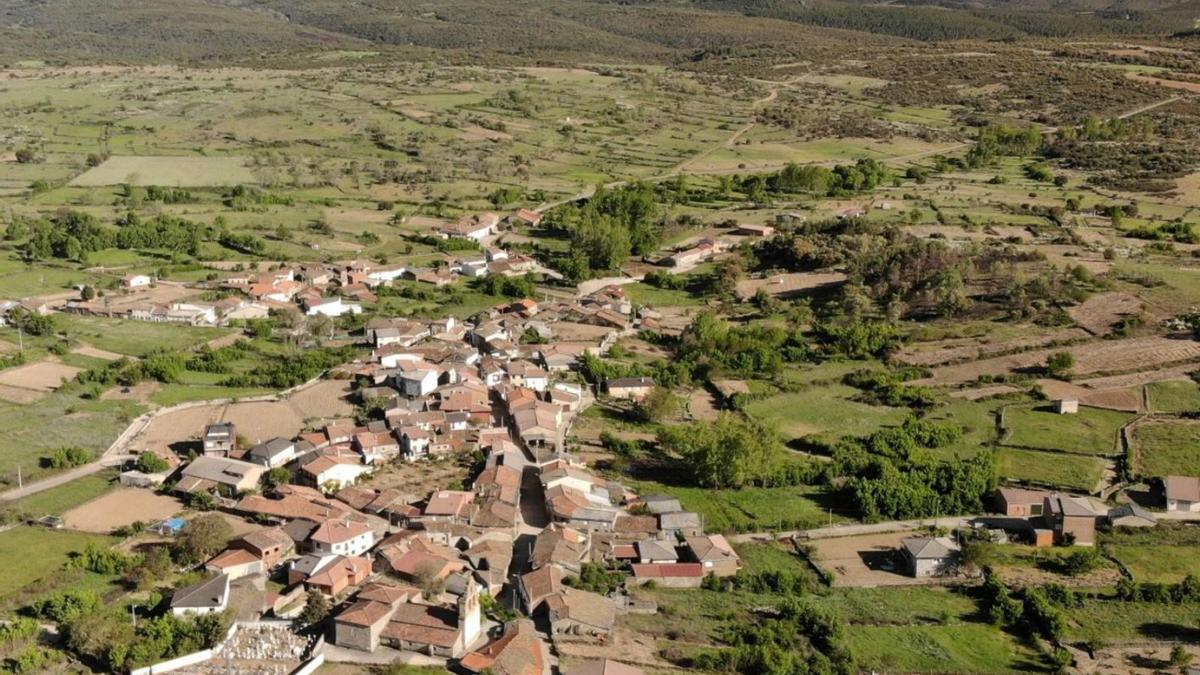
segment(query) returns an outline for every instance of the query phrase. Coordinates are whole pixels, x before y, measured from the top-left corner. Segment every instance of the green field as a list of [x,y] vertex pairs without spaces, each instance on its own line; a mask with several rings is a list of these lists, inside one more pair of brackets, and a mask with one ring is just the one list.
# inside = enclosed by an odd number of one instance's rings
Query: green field
[[69,314],[61,314],[54,318],[60,331],[67,333],[72,338],[81,340],[101,349],[131,356],[142,356],[159,349],[174,351],[185,350],[231,333],[232,329],[188,326],[172,324],[115,319]]
[[115,156],[71,180],[70,185],[82,187],[97,187],[118,185],[127,183],[142,186],[196,187],[227,186],[257,183],[254,173],[247,168],[245,159],[240,157],[156,156]]
[[1165,604],[1141,602],[1129,602],[1101,599],[1089,599],[1084,601],[1083,608],[1071,608],[1066,637],[1073,641],[1100,641],[1107,642],[1127,640],[1170,639],[1189,639],[1195,632],[1195,617],[1197,609],[1194,604]]
[[842,384],[832,384],[827,386],[809,387],[797,392],[780,394],[753,401],[745,409],[752,416],[776,427],[785,437],[796,439],[812,436],[823,441],[831,441],[842,437],[867,435],[885,426],[898,425],[908,416],[909,410],[868,404],[852,400],[861,393],[856,389]]
[[63,485],[40,492],[12,503],[14,507],[22,511],[30,517],[37,518],[47,514],[59,515],[106,493],[115,488],[115,476],[113,472],[106,471],[77,479]]
[[171,406],[186,402],[232,398],[233,399],[272,393],[270,390],[255,388],[228,387],[217,385],[167,384],[162,386],[150,396],[150,400],[161,406]]
[[698,513],[707,531],[723,533],[807,529],[829,524],[830,516],[829,508],[833,508],[832,519],[834,523],[843,522],[845,518],[820,487],[808,486],[769,488],[747,488],[732,490],[683,487],[654,482],[638,481],[635,486],[643,493],[659,492],[671,495],[679,499],[684,509]]
[[997,411],[1007,403],[1003,401],[989,400],[973,401],[962,399],[952,399],[933,409],[927,416],[930,420],[954,424],[962,428],[963,434],[958,440],[946,446],[930,450],[934,455],[942,458],[971,457],[994,445],[997,439]]
[[20,526],[13,529],[0,533],[0,563],[7,572],[0,579],[0,604],[15,593],[46,575],[59,569],[68,559],[68,553],[82,550],[89,543],[112,543],[113,539],[106,536],[59,530],[53,530],[32,526]]
[[853,626],[847,631],[850,647],[860,668],[886,672],[958,673],[1024,673],[1044,670],[1046,666],[1037,651],[996,627],[984,624],[954,624],[947,625],[871,626]]
[[1188,574],[1200,575],[1200,558],[1196,557],[1196,546],[1148,545],[1134,545],[1114,545],[1108,548],[1112,555],[1128,568],[1136,581],[1158,583],[1176,583]]
[[1167,381],[1148,384],[1147,388],[1152,411],[1156,413],[1167,414],[1173,414],[1194,413],[1200,410],[1200,385],[1193,381]]
[[1064,452],[1086,455],[1107,456],[1116,454],[1118,429],[1135,416],[1123,412],[1080,406],[1078,414],[1058,415],[1047,404],[1010,406],[1004,410],[1004,434],[1001,441],[1004,445],[1026,448]]
[[45,474],[48,470],[39,466],[39,459],[60,447],[77,446],[97,452],[105,450],[118,435],[143,409],[139,404],[129,401],[86,400],[68,392],[57,392],[31,405],[19,405],[0,402],[0,483],[15,487],[18,464],[25,479],[30,480]]
[[1081,491],[1091,491],[1096,489],[1102,477],[1105,462],[1099,458],[1012,448],[997,448],[998,473],[1001,478]]
[[1200,423],[1192,421],[1153,420],[1138,424],[1133,430],[1132,437],[1136,455],[1135,467],[1139,475],[1150,477],[1160,477],[1168,475],[1200,475]]

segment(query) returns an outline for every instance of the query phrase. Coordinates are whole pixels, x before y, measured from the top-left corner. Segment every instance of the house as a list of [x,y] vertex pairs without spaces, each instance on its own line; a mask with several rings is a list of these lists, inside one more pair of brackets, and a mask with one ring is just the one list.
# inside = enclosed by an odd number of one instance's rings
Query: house
[[1052,402],[1056,414],[1077,414],[1079,409],[1079,401],[1075,399],[1059,399]]
[[544,214],[528,209],[521,208],[509,216],[509,222],[514,225],[523,225],[531,227],[539,226]]
[[718,577],[734,576],[742,567],[740,558],[722,534],[685,537],[686,558],[699,563],[703,566],[705,575],[711,574]]
[[362,463],[360,455],[341,452],[329,452],[323,451],[301,466],[297,477],[307,484],[329,492],[334,492],[355,483],[360,477],[371,472],[371,467]]
[[437,388],[439,372],[436,366],[423,362],[403,361],[398,364],[399,371],[393,376],[398,390],[404,395],[411,398],[423,397],[431,393]]
[[561,675],[644,675],[644,671],[637,667],[626,665],[608,658],[585,661],[572,666],[568,666],[560,668]]
[[1110,526],[1115,527],[1152,527],[1157,524],[1157,520],[1153,513],[1136,504],[1130,503],[1115,507],[1108,512],[1107,519]]
[[348,589],[359,586],[367,580],[372,574],[371,563],[364,557],[339,555],[334,557],[327,563],[321,566],[304,581],[305,586],[311,590],[317,590],[328,597],[337,597]]
[[774,227],[763,224],[739,224],[736,228],[735,233],[752,237],[767,238],[773,236],[777,230]]
[[907,537],[901,540],[901,552],[904,560],[906,573],[910,576],[919,578],[939,576],[952,572],[956,566],[961,547],[948,537]]
[[334,617],[334,643],[339,646],[373,653],[379,647],[382,631],[398,607],[420,596],[419,589],[406,586],[393,586],[381,584],[370,584],[355,596],[355,602]]
[[423,512],[422,522],[454,522],[465,523],[470,515],[470,506],[476,497],[473,492],[443,490],[433,493],[430,497]]
[[400,451],[400,443],[390,432],[383,431],[379,432],[363,432],[355,434],[353,441],[353,446],[363,457],[363,461],[368,464],[374,464],[391,460],[397,457]]
[[1045,496],[1043,508],[1043,517],[1049,528],[1053,530],[1056,542],[1061,544],[1072,543],[1079,545],[1092,546],[1095,541],[1095,530],[1098,514],[1087,498],[1053,493]]
[[325,520],[310,534],[309,543],[314,553],[321,554],[337,554],[351,556],[359,556],[370,550],[375,545],[375,536],[373,530],[365,524],[345,518]]
[[1170,512],[1200,512],[1200,477],[1190,476],[1167,476],[1164,481],[1166,510]]
[[521,360],[506,363],[503,367],[509,383],[514,386],[527,388],[539,392],[545,392],[549,385],[549,377],[546,371],[530,362]]
[[595,492],[585,492],[561,485],[559,485],[545,490],[545,498],[550,516],[557,522],[564,523],[573,527],[588,530],[611,531],[614,527],[619,514],[617,509],[613,507],[606,496]]
[[658,514],[658,529],[664,533],[676,536],[697,536],[703,534],[703,528],[700,516],[693,512],[682,511],[669,513]]
[[494,213],[480,214],[465,216],[452,223],[445,223],[438,232],[445,238],[453,237],[464,238],[479,241],[494,233],[500,219],[498,215]]
[[394,648],[449,658],[461,658],[483,637],[480,602],[480,589],[473,579],[467,577],[462,593],[452,607],[447,606],[407,603],[399,605],[380,634],[380,643]]
[[227,497],[235,497],[247,491],[257,488],[265,467],[247,462],[214,456],[201,456],[189,463],[182,471],[180,480],[175,485],[175,491],[190,494],[197,494],[203,492],[215,492]]
[[566,575],[563,569],[556,565],[546,565],[520,576],[517,583],[517,594],[525,613],[531,615],[539,610],[547,598],[559,592],[564,587],[563,582]]
[[202,437],[204,456],[212,456],[227,457],[236,450],[237,437],[235,425],[229,421],[206,425]]
[[556,524],[552,524],[537,534],[533,546],[529,562],[533,569],[554,565],[565,571],[578,575],[581,571],[583,563],[588,561],[591,553],[591,538],[587,532]]
[[631,563],[632,576],[629,580],[630,585],[640,585],[652,582],[658,586],[673,588],[699,588],[706,574],[702,564],[693,562],[667,562],[663,563]]
[[262,560],[244,549],[229,548],[218,554],[206,563],[204,567],[205,571],[214,574],[227,576],[231,581],[255,574],[261,574],[265,571]]
[[608,395],[614,398],[642,401],[655,387],[655,381],[649,377],[627,377],[607,380],[605,386]]
[[122,280],[122,286],[129,289],[147,287],[153,284],[154,280],[151,276],[143,274],[133,274],[125,276]]
[[484,673],[492,675],[542,675],[549,671],[546,648],[537,634],[534,623],[528,619],[522,618],[507,622],[504,626],[501,636],[480,649],[464,656],[459,663],[459,667],[469,673],[477,675]]
[[654,539],[642,539],[635,544],[639,562],[645,564],[674,563],[678,561],[678,556],[673,545],[668,542]]
[[230,547],[242,549],[251,553],[262,562],[264,571],[269,571],[278,565],[295,550],[295,543],[283,529],[278,527],[268,527],[248,533],[233,543]]
[[354,303],[347,303],[340,297],[319,297],[314,299],[304,301],[302,305],[306,315],[311,316],[321,315],[333,318],[341,317],[346,314],[359,314],[363,311],[361,305]]
[[611,634],[616,618],[616,608],[612,601],[599,594],[567,587],[565,587],[556,593],[549,596],[543,603],[549,620],[552,635],[579,638],[605,639]]
[[1004,487],[997,490],[995,501],[995,511],[1006,516],[1022,518],[1040,517],[1043,513],[1043,507],[1045,500],[1049,493],[1042,490],[1034,490]]
[[199,615],[223,612],[227,608],[230,594],[230,579],[228,575],[221,574],[176,590],[173,595],[170,603],[172,614],[178,617],[190,615]]
[[297,457],[297,445],[296,441],[277,437],[253,447],[246,455],[245,460],[270,468],[276,468],[286,465]]

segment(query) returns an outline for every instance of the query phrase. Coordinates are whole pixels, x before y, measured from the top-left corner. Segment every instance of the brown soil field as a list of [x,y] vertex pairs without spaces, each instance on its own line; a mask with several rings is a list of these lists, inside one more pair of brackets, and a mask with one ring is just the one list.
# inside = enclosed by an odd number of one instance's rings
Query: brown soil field
[[370,487],[378,489],[395,489],[417,501],[425,498],[438,489],[443,489],[452,484],[465,481],[470,477],[468,468],[450,458],[444,461],[430,462],[388,466],[370,477],[365,484]]
[[110,361],[114,361],[123,358],[129,358],[120,354],[104,350],[86,344],[82,344],[71,350],[71,353]]
[[1167,364],[1200,359],[1200,342],[1187,339],[1174,339],[1161,336],[1150,336],[1121,340],[1109,340],[1092,342],[1059,349],[1050,348],[991,358],[968,363],[935,368],[933,377],[915,381],[916,384],[951,385],[967,383],[984,374],[999,375],[1015,370],[1038,367],[1044,364],[1048,356],[1058,351],[1068,351],[1074,355],[1076,363],[1071,372],[1076,376],[1097,373],[1152,369]]
[[18,345],[2,340],[0,340],[0,354],[18,350]]
[[296,410],[286,403],[278,402],[247,402],[232,404],[224,407],[220,420],[232,422],[236,425],[238,435],[255,444],[277,437],[291,438],[303,430],[303,417]]
[[21,404],[30,404],[42,399],[47,395],[47,392],[4,385],[0,385],[0,399],[14,403]]
[[292,394],[288,401],[296,412],[304,419],[345,417],[353,414],[353,406],[347,399],[351,389],[351,382],[347,380],[325,380]]
[[937,584],[945,579],[920,579],[907,576],[898,569],[889,572],[880,568],[882,562],[889,559],[899,561],[900,557],[898,551],[902,539],[917,535],[912,532],[895,532],[891,533],[863,535],[812,540],[809,544],[813,551],[812,560],[821,568],[834,574],[833,587],[864,587]]
[[701,387],[694,390],[689,397],[687,404],[688,411],[694,419],[707,421],[714,420],[718,417],[720,410],[719,405],[714,394],[704,387]]
[[[1084,675],[1149,675],[1171,671],[1170,664],[1170,656],[1174,645],[1170,644],[1157,645],[1117,646],[1103,648],[1095,652],[1095,659],[1090,658],[1086,651],[1075,652],[1076,659],[1072,672]],[[1200,658],[1200,647],[1184,644],[1184,649],[1195,659]]]
[[562,640],[555,644],[555,649],[565,661],[607,658],[618,658],[623,662],[653,669],[652,672],[663,672],[675,670],[673,666],[659,656],[659,647],[654,636],[635,631],[618,624],[613,630],[611,642],[604,644],[595,644]]
[[1075,384],[1095,389],[1112,389],[1143,385],[1155,382],[1178,380],[1190,380],[1189,374],[1197,369],[1195,365],[1185,365],[1120,375],[1101,377],[1076,381]]
[[1055,330],[1037,335],[996,342],[985,341],[988,339],[967,338],[918,343],[902,351],[897,357],[900,362],[911,365],[924,366],[936,366],[963,360],[984,358],[993,355],[1089,337],[1087,333],[1081,330],[1070,328]]
[[1082,328],[1095,335],[1107,335],[1124,318],[1136,316],[1144,310],[1144,305],[1140,299],[1130,293],[1113,292],[1094,295],[1082,303],[1067,310],[1068,315]]
[[50,361],[43,361],[13,368],[0,372],[0,385],[40,391],[51,391],[58,388],[62,383],[75,377],[82,369]]
[[117,528],[129,525],[136,521],[155,522],[175,515],[184,510],[184,506],[176,499],[144,489],[127,487],[118,489],[70,510],[63,514],[64,526],[68,529],[99,533],[107,533]]
[[223,406],[208,405],[180,410],[175,410],[155,418],[140,435],[130,443],[131,449],[147,450],[163,454],[172,454],[171,445],[198,440],[205,425],[218,421]]
[[1121,578],[1120,572],[1114,568],[1105,568],[1074,577],[1063,575],[1052,571],[1030,567],[1001,567],[995,570],[999,577],[1009,585],[1021,587],[1030,586],[1038,586],[1050,583],[1058,583],[1066,586],[1091,588],[1110,587],[1116,584]]
[[1129,77],[1134,80],[1147,83],[1154,84],[1167,88],[1185,91],[1192,93],[1200,93],[1200,83],[1173,80],[1138,74],[1130,74]]
[[750,279],[739,282],[736,287],[737,295],[742,299],[753,297],[759,289],[765,289],[771,296],[780,297],[788,297],[801,294],[807,291],[828,286],[845,283],[847,276],[841,273],[817,273],[796,273],[775,275],[761,279]]
[[1078,384],[1049,379],[1042,379],[1037,382],[1050,399],[1075,399],[1084,405],[1121,411],[1138,412],[1143,411],[1143,398],[1140,386],[1117,387],[1100,389],[1089,388]]

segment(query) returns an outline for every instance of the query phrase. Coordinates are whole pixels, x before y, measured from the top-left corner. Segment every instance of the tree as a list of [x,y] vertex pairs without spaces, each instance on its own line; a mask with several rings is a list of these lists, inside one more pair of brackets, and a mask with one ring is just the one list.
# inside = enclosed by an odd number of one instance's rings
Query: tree
[[264,476],[264,483],[270,489],[274,489],[284,485],[289,485],[292,479],[292,475],[290,471],[283,467],[276,467],[269,470]]
[[18,163],[25,164],[34,163],[38,161],[36,152],[33,148],[25,147],[26,148],[21,148],[15,151],[15,158]]
[[777,432],[755,420],[746,420],[729,413],[722,413],[715,422],[695,422],[685,425],[667,427],[660,431],[658,439],[663,447],[681,458],[697,484],[707,487],[724,488],[738,488],[753,484],[767,485],[775,477],[783,461],[784,446]]
[[674,415],[679,408],[679,399],[668,387],[656,386],[648,393],[646,397],[634,404],[632,414],[637,420],[650,423],[658,423]]
[[1180,668],[1185,667],[1191,664],[1193,660],[1193,656],[1181,645],[1176,645],[1171,649],[1169,660],[1171,666]]
[[141,560],[126,573],[125,580],[137,590],[142,591],[149,589],[156,583],[165,578],[171,572],[173,565],[167,548],[163,546],[157,546],[144,553]]
[[1061,563],[1062,568],[1065,573],[1071,576],[1079,576],[1090,572],[1096,569],[1101,565],[1103,560],[1099,552],[1092,548],[1085,548],[1077,550],[1062,558]]
[[144,473],[151,474],[162,473],[168,471],[171,467],[168,462],[153,452],[146,451],[139,454],[136,464],[136,469]]
[[217,514],[206,514],[196,517],[187,523],[175,544],[175,559],[184,564],[194,564],[209,558],[214,554],[224,548],[233,535],[232,527],[224,518]]
[[1048,375],[1055,378],[1062,379],[1066,378],[1075,364],[1075,357],[1069,352],[1056,352],[1048,357],[1046,362],[1045,369]]
[[329,615],[331,608],[328,600],[323,593],[314,589],[307,593],[305,606],[295,620],[296,628],[305,629],[323,622]]

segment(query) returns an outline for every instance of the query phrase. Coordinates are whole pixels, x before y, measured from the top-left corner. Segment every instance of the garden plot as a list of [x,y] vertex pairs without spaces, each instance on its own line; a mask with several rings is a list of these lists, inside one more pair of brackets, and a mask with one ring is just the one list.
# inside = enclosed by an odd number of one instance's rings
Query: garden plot
[[1200,421],[1180,419],[1148,419],[1133,426],[1130,433],[1135,452],[1135,465],[1137,474],[1148,477],[1160,477],[1168,475],[1200,475]]
[[813,562],[825,571],[833,574],[833,587],[864,587],[935,584],[945,580],[933,578],[915,578],[904,574],[901,568],[899,548],[903,539],[917,535],[912,532],[895,532],[891,533],[841,537],[814,540],[806,544],[811,547]]
[[171,497],[140,488],[120,488],[63,513],[64,526],[68,529],[96,533],[108,533],[115,529],[127,526],[137,521],[155,522],[178,514],[183,508],[179,501]]
[[1188,339],[1175,339],[1162,336],[1150,336],[1121,340],[1109,340],[1089,343],[1061,349],[1044,349],[985,359],[968,363],[935,368],[932,377],[914,382],[915,384],[956,385],[973,381],[982,375],[1001,375],[1012,371],[1040,368],[1049,356],[1059,351],[1069,351],[1075,358],[1075,366],[1071,369],[1072,375],[1081,375],[1152,369],[1164,365],[1200,359],[1200,342]]
[[1097,335],[1109,334],[1123,319],[1139,315],[1144,308],[1144,303],[1132,294],[1120,292],[1096,294],[1082,303],[1068,309],[1067,312],[1078,325],[1090,333]]
[[985,338],[967,338],[918,343],[908,347],[896,357],[904,364],[929,367],[953,363],[959,361],[979,359],[991,356],[1072,341],[1088,337],[1087,333],[1079,329],[1069,328],[1018,338],[993,342]]
[[82,369],[51,361],[42,361],[0,371],[0,385],[14,388],[46,393],[53,391],[65,382],[74,378]]
[[81,187],[97,187],[117,185],[128,183],[141,186],[208,187],[258,183],[242,157],[118,156],[109,159],[73,179],[69,185]]

